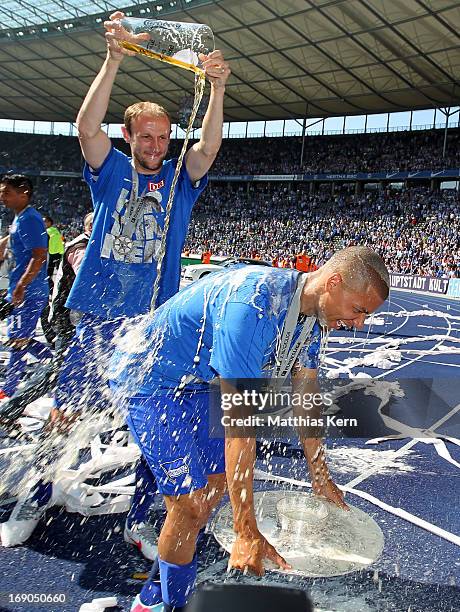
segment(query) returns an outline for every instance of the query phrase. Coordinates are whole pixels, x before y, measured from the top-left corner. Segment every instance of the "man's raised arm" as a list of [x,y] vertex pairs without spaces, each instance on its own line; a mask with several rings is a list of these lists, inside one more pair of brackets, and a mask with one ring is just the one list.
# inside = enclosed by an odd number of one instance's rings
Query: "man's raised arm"
[[221,51],[216,50],[206,56],[200,54],[200,59],[207,78],[211,84],[211,92],[208,107],[203,121],[200,140],[190,148],[186,155],[186,168],[192,182],[199,180],[209,171],[219,151],[222,140],[223,118],[223,107],[226,82],[231,72],[229,66],[225,61]]
[[84,158],[91,168],[96,169],[101,167],[110,150],[111,145],[110,140],[106,133],[102,130],[101,125],[106,115],[115,78],[121,61],[124,55],[134,55],[134,52],[126,50],[118,44],[117,39],[124,38],[134,41],[135,39],[144,40],[149,34],[142,34],[135,36],[129,34],[122,28],[120,20],[124,17],[124,13],[117,11],[111,15],[109,21],[104,22],[104,26],[107,30],[105,36],[107,43],[107,56],[98,74],[94,80],[84,100],[77,117],[76,122],[80,144]]

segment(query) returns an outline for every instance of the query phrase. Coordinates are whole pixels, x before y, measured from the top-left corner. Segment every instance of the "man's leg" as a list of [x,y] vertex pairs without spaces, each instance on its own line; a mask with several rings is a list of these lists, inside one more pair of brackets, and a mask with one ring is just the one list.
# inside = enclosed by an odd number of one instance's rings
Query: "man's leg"
[[[222,497],[225,487],[224,440],[209,440],[207,423],[209,396],[207,392],[183,393],[178,402],[172,393],[148,398],[134,398],[130,400],[128,423],[144,455],[156,478],[160,492],[164,495],[167,513],[158,544],[158,568],[154,565],[150,576],[132,607],[133,612],[145,612],[150,609],[179,610],[184,606],[194,587],[196,576],[196,541],[201,528],[206,524],[209,514]],[[163,608],[152,607],[159,605],[162,600]]]
[[[1,524],[1,538],[4,546],[12,546],[21,544],[29,538],[41,517],[47,509],[58,502],[55,489],[49,481],[39,480],[33,488],[20,497],[8,521]],[[60,364],[64,360],[59,375],[59,380],[55,398],[57,406],[63,409],[67,407],[81,409],[81,402],[77,399],[74,406],[71,397],[79,398],[78,392],[84,385],[87,362],[84,353],[84,349],[75,337],[70,343],[70,347],[62,346],[59,355]]]
[[8,318],[7,322],[8,340],[8,345],[10,349],[10,356],[6,374],[6,379],[2,391],[3,398],[12,396],[15,392],[26,370],[26,354],[30,353],[41,361],[52,358],[52,354],[47,346],[33,339],[36,326],[41,313],[46,304],[47,296],[30,296],[21,304],[13,309],[12,313]]
[[85,314],[76,327],[75,334],[65,355],[60,372],[55,397],[57,409],[73,411],[78,410],[101,410],[108,405],[106,401],[108,394],[107,365],[112,353],[112,341],[116,327],[113,323],[91,315]]
[[48,277],[48,281],[50,290],[50,294],[52,293],[54,285],[54,272],[58,269],[63,256],[59,254],[49,254],[48,259],[47,273]]
[[[164,496],[167,512],[166,519],[161,532],[158,544],[158,562],[154,564],[150,575],[137,599],[138,604],[152,607],[162,603],[165,612],[172,610],[179,612],[186,604],[188,598],[193,590],[196,579],[196,545],[199,532],[206,524],[210,514],[220,501],[225,491],[225,474],[215,474],[209,476],[207,486],[189,494],[176,496]],[[135,604],[132,609],[136,610]]]
[[8,411],[10,408],[13,413],[20,414],[28,404],[42,397],[53,390],[56,384],[61,366],[66,352],[72,339],[72,334],[58,334],[56,340],[54,356],[48,365],[36,369],[24,385],[14,393],[14,394],[6,403],[2,405],[2,411]]
[[136,546],[143,556],[149,560],[153,561],[156,559],[158,551],[157,543],[158,537],[156,528],[148,521],[148,514],[158,492],[156,481],[144,457],[141,457],[136,466],[135,479],[135,490],[130,509],[127,516],[124,532],[124,537],[125,541]]

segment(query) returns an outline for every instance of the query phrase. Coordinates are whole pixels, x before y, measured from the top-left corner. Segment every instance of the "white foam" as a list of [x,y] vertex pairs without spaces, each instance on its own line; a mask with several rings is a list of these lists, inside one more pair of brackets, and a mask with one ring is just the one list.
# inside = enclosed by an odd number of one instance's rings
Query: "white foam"
[[330,448],[327,451],[328,463],[331,469],[342,474],[351,474],[364,472],[372,468],[376,468],[376,473],[381,475],[393,473],[395,470],[401,472],[412,472],[416,470],[415,466],[410,463],[409,460],[418,457],[414,452],[408,449],[398,453],[394,450],[378,450],[366,448],[358,448],[347,446],[342,447]]

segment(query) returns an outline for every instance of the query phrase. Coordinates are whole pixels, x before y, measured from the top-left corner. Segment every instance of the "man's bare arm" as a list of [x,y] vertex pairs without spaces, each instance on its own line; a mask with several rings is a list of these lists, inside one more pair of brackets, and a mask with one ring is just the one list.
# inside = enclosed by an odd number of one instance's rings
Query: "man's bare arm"
[[110,139],[101,127],[107,111],[113,86],[119,67],[124,55],[134,55],[133,52],[123,49],[118,43],[118,39],[141,40],[149,36],[142,34],[134,37],[125,31],[121,25],[120,20],[124,17],[124,13],[117,11],[110,16],[110,20],[103,23],[106,29],[107,55],[102,67],[92,84],[84,100],[77,117],[76,122],[81,149],[84,158],[91,168],[98,169],[102,165],[110,150],[111,144]]
[[42,266],[46,263],[48,250],[46,247],[32,248],[32,256],[23,274],[17,283],[12,295],[12,300],[13,304],[17,305],[23,302],[26,288],[35,278],[39,272]]
[[[345,504],[343,494],[333,481],[330,475],[326,460],[323,442],[324,431],[322,427],[309,427],[305,429],[299,428],[299,436],[307,462],[309,470],[314,493],[327,499],[347,511],[349,507]],[[292,374],[293,393],[302,395],[311,398],[321,396],[321,390],[317,380],[317,370],[300,367],[294,367]],[[312,419],[321,419],[322,407],[319,402],[313,405],[307,412],[297,402],[295,410],[296,416],[308,416]]]
[[[234,568],[243,570],[247,569],[258,575],[264,574],[263,562],[264,558],[269,559],[285,570],[291,568],[258,530],[254,507],[253,480],[254,465],[256,456],[256,443],[255,436],[233,437],[231,428],[226,428],[226,444],[225,453],[227,484],[234,517],[234,529],[237,535],[230,558],[229,565]],[[221,389],[223,393],[235,393],[235,389],[225,381],[221,380]],[[238,416],[231,411],[230,416]]]
[[192,182],[199,180],[209,171],[219,151],[222,140],[223,118],[223,107],[226,82],[230,74],[230,69],[223,57],[221,51],[215,50],[207,56],[201,56],[203,62],[202,64],[208,79],[211,83],[211,90],[209,104],[203,121],[200,140],[190,148],[186,155],[186,168]]

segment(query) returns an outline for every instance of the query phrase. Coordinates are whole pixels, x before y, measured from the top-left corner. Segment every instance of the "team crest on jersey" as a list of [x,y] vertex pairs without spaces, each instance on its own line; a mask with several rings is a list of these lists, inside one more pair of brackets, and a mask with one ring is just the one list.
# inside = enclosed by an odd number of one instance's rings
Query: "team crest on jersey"
[[118,261],[132,264],[151,263],[155,261],[160,247],[163,230],[159,222],[158,215],[164,214],[164,209],[162,205],[162,193],[159,188],[164,185],[164,179],[158,183],[149,182],[147,192],[137,198],[133,205],[129,206],[129,189],[123,188],[119,196],[114,212],[112,213],[113,223],[109,232],[105,234],[101,252],[102,258],[112,258]]
[[160,465],[162,469],[165,473],[168,479],[174,484],[176,483],[177,479],[181,476],[189,474],[189,467],[187,463],[185,458],[179,458],[169,462],[161,463]]

